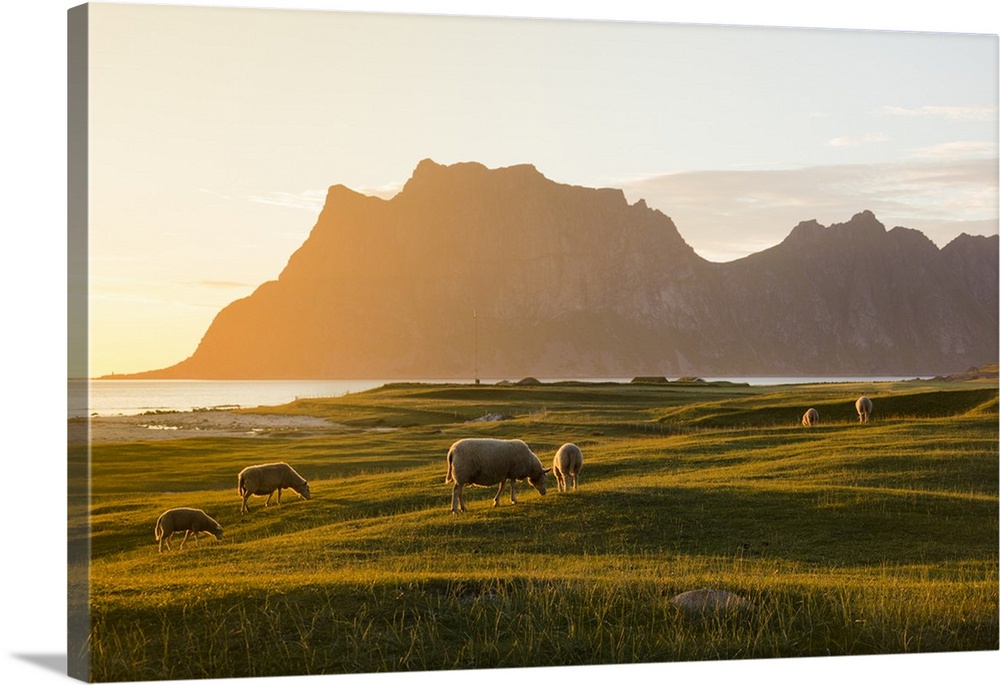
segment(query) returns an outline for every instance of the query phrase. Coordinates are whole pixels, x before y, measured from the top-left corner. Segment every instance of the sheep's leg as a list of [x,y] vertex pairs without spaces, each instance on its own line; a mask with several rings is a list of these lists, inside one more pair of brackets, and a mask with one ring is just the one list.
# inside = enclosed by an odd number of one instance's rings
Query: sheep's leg
[[506,484],[506,479],[500,481],[500,485],[498,490],[493,500],[493,506],[498,508],[500,498]]
[[565,491],[565,484],[564,477],[561,472],[556,472],[557,487],[557,491],[561,492]]
[[274,493],[273,491],[269,493],[267,499],[265,503],[265,507],[269,506],[271,502]]
[[576,491],[577,487],[577,475],[574,473],[572,476],[572,490]]
[[188,538],[188,535],[189,537],[191,530],[186,530],[185,533],[184,537],[181,542],[179,548],[183,549],[184,544]]
[[510,499],[512,504],[516,503],[515,492],[515,479],[511,478],[510,481]]
[[248,499],[250,495],[248,492],[245,492],[242,497],[241,513],[248,513],[249,509],[247,503]]
[[282,488],[278,488],[277,493],[277,504],[279,505],[281,504],[281,500]]
[[464,511],[464,503],[462,503],[462,485],[456,482],[454,486],[453,485],[451,512],[455,515],[459,506],[461,506],[462,511]]
[[200,546],[200,539],[199,534],[196,530],[193,534],[194,538],[196,542],[196,546]]

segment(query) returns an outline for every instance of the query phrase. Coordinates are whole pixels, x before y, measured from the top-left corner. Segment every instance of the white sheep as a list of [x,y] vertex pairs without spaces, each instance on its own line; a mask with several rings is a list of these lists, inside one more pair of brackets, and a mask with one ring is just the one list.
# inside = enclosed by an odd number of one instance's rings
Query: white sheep
[[509,440],[469,438],[456,441],[450,448],[447,455],[448,470],[445,483],[454,482],[451,512],[466,511],[463,493],[464,485],[490,486],[500,484],[492,505],[497,507],[506,482],[510,481],[510,500],[515,504],[514,480],[526,480],[542,495],[546,495],[545,476],[551,469],[545,469],[538,458],[522,440]]
[[856,409],[861,423],[867,423],[870,417],[872,408],[872,401],[866,396],[860,396],[855,404]]
[[802,418],[802,425],[809,427],[818,424],[819,420],[819,416],[818,411],[814,408],[809,408],[805,413]]
[[307,481],[298,474],[294,469],[284,462],[250,466],[245,468],[239,473],[238,482],[238,491],[242,498],[241,514],[250,511],[246,503],[251,495],[268,496],[264,506],[269,506],[273,494],[277,490],[277,504],[281,504],[281,491],[285,488],[292,489],[305,499],[310,499],[310,489]]
[[577,490],[577,477],[582,469],[583,461],[582,452],[577,445],[570,443],[565,443],[557,450],[553,462],[552,471],[557,481],[558,491],[563,492],[567,491],[567,478],[572,478],[572,489]]
[[163,552],[164,543],[169,551],[171,550],[170,539],[174,533],[184,531],[185,535],[180,544],[181,549],[191,533],[200,547],[199,532],[206,532],[221,540],[223,532],[222,526],[200,509],[182,507],[165,510],[158,519],[154,528],[155,538],[159,544],[159,551]]

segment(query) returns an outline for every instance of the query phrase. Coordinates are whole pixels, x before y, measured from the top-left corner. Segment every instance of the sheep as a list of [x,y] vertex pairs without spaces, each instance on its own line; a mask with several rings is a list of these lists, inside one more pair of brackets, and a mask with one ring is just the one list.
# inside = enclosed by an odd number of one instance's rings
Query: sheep
[[861,396],[856,401],[855,405],[859,418],[859,423],[867,423],[870,417],[872,408],[872,401],[866,396]]
[[264,506],[269,506],[273,494],[277,490],[277,504],[281,504],[281,490],[288,487],[293,490],[306,500],[310,499],[310,489],[308,483],[294,469],[284,462],[251,466],[244,468],[238,475],[238,491],[242,498],[241,513],[249,513],[247,502],[251,495],[268,496]]
[[180,550],[192,532],[197,543],[200,547],[199,532],[208,532],[220,541],[224,532],[222,526],[200,509],[181,507],[164,511],[157,520],[154,530],[155,538],[159,544],[159,552],[163,551],[164,544],[171,551],[170,539],[175,532],[185,531],[185,535],[179,546]]
[[453,514],[466,511],[463,493],[464,485],[492,486],[499,483],[499,488],[493,500],[493,506],[497,507],[506,482],[510,481],[510,500],[515,504],[514,480],[526,480],[542,495],[546,495],[545,476],[551,469],[545,469],[538,458],[522,440],[510,440],[467,438],[459,440],[452,444],[447,454],[447,470],[446,483],[454,483],[451,510]]
[[552,471],[557,480],[558,491],[563,492],[567,491],[567,477],[572,478],[572,489],[577,490],[577,477],[582,469],[583,461],[582,452],[577,445],[570,443],[565,443],[557,450],[553,462]]
[[805,413],[802,418],[802,425],[805,426],[810,427],[818,424],[819,418],[818,411],[814,408],[809,408]]

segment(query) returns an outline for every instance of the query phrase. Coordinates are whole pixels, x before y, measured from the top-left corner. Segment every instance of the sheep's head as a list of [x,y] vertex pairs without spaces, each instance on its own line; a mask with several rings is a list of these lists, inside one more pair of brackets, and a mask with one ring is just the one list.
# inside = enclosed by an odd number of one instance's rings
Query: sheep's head
[[216,539],[221,540],[223,535],[223,528],[220,524],[216,523],[213,529],[209,530],[209,531]]
[[550,472],[551,468],[544,469],[535,474],[532,474],[528,479],[529,483],[534,487],[539,494],[544,496],[546,493],[546,486],[545,482],[546,478],[546,474]]
[[298,487],[294,489],[299,495],[305,499],[310,499],[310,488],[308,482],[302,481],[304,482]]

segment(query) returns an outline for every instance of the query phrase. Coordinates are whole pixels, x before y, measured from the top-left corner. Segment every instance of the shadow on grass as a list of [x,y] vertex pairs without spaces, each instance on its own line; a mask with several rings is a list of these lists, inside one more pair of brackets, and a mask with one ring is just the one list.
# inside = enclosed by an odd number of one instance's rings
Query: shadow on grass
[[[837,487],[790,491],[744,488],[671,487],[551,494],[542,500],[535,493],[525,494],[515,506],[506,501],[494,510],[489,497],[473,499],[465,515],[440,514],[424,524],[420,537],[373,539],[369,543],[387,553],[427,554],[470,553],[493,555],[560,553],[570,555],[696,555],[721,557],[758,556],[804,563],[840,566],[931,563],[980,558],[996,554],[997,504],[989,500]],[[600,534],[596,534],[590,521],[600,521]]]

